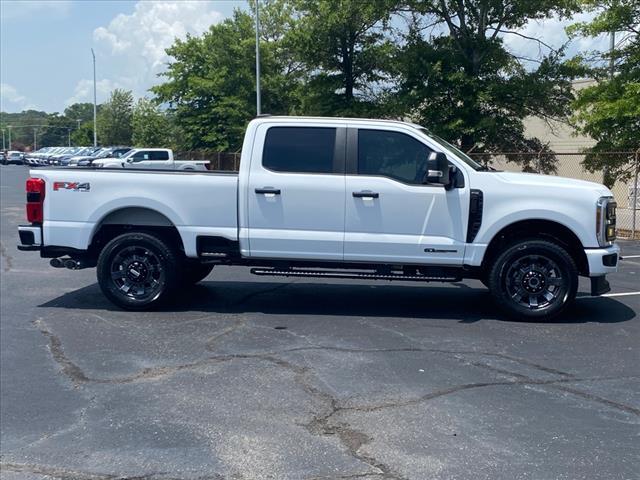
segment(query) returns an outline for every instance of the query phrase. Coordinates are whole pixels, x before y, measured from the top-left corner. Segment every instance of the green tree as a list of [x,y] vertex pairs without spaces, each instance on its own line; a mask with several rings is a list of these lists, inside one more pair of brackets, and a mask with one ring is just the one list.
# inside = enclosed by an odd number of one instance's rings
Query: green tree
[[71,139],[72,145],[77,146],[88,146],[93,145],[93,121],[89,122],[81,123],[79,128],[77,124],[76,124],[71,134]]
[[132,121],[133,134],[132,135],[133,145],[137,147],[172,147],[174,144],[172,137],[172,125],[167,115],[159,109],[157,103],[152,100],[143,97],[138,100],[133,110]]
[[[540,151],[546,148],[540,139],[526,137],[522,120],[529,115],[548,119],[568,118],[572,98],[571,79],[580,72],[574,61],[563,61],[563,51],[554,49],[541,40],[528,37],[518,30],[529,21],[559,16],[568,16],[579,7],[573,0],[514,0],[510,2],[499,0],[413,0],[406,7],[412,16],[405,43],[396,56],[396,71],[399,78],[397,97],[398,113],[410,112],[413,119],[467,151]],[[508,49],[503,39],[508,35],[516,35],[530,40],[532,50],[545,52],[541,58],[523,58]],[[527,171],[533,168],[528,157],[510,156],[510,160],[519,162]],[[555,157],[546,154],[542,170],[553,171]]]
[[[8,133],[10,127],[11,131],[11,138],[13,147],[15,148],[21,145],[30,149],[33,148],[33,131],[36,127],[39,136],[42,131],[42,127],[47,124],[49,114],[43,111],[29,110],[16,113],[0,112],[0,126],[4,129],[8,142]],[[38,140],[38,146],[44,146]]]
[[[64,110],[64,116],[68,118],[71,122],[77,122],[77,120],[81,120],[81,122],[93,122],[93,103],[76,103],[71,105]],[[101,104],[96,107],[99,112]]]
[[38,129],[38,146],[67,146],[69,138],[68,136],[74,125],[68,118],[57,113],[47,115],[46,120],[46,125]]
[[399,3],[394,0],[379,0],[367,2],[360,0],[294,0],[293,4],[300,20],[294,24],[288,36],[295,49],[297,57],[305,69],[308,81],[301,90],[302,110],[305,114],[356,116],[369,115],[384,116],[384,85],[390,81],[388,70],[393,47],[388,37],[390,17]]
[[132,140],[132,125],[133,97],[132,92],[119,89],[115,89],[111,94],[110,99],[102,106],[97,119],[97,126],[98,140],[101,145],[130,145]]
[[[167,79],[164,83],[151,89],[160,103],[167,103],[180,128],[181,148],[189,149],[208,148],[220,150],[235,150],[240,148],[246,123],[255,116],[255,44],[254,21],[249,14],[236,10],[231,18],[213,26],[200,37],[189,36],[184,40],[177,40],[166,52],[173,58],[163,76]],[[268,15],[273,6],[270,2],[263,10],[266,19],[272,19],[267,36],[261,39],[261,70],[263,111],[275,114],[288,114],[294,109],[295,103],[294,89],[298,81],[298,75],[294,68],[288,64],[282,49],[281,36],[276,30],[277,17]]]
[[[591,22],[575,24],[568,30],[571,34],[591,37],[610,32],[617,32],[619,42],[611,57],[610,52],[595,54],[595,60],[599,61],[590,71],[592,77],[596,80],[596,84],[579,91],[574,105],[575,113],[571,119],[580,132],[593,138],[597,143],[589,152],[583,163],[588,170],[605,172],[604,184],[611,186],[618,180],[627,181],[634,173],[634,155],[600,155],[600,152],[613,151],[621,151],[632,152],[640,148],[640,2],[636,0],[583,0],[583,7],[587,10],[596,11],[597,15]],[[614,69],[612,77],[608,61],[613,61]]]

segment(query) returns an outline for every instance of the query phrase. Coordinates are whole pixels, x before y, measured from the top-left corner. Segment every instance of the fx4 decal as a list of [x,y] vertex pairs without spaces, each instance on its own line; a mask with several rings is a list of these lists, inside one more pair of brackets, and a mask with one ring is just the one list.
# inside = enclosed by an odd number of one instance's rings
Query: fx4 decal
[[68,182],[53,182],[53,190],[56,191],[63,190],[82,191],[87,192],[85,191],[90,191],[90,183]]

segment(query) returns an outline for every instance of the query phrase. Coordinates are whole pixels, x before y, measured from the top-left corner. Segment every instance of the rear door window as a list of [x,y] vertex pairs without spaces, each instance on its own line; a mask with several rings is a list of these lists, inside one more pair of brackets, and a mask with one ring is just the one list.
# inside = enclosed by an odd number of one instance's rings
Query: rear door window
[[267,132],[265,140],[262,163],[265,168],[278,172],[307,173],[333,173],[335,143],[336,139],[336,129],[320,127],[271,127]]
[[167,151],[151,151],[150,154],[150,160],[163,161],[169,160],[169,155]]

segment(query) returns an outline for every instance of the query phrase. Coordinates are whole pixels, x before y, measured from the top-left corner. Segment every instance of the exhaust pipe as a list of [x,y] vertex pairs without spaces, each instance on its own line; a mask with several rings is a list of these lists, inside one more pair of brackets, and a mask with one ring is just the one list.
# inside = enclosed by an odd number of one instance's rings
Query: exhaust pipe
[[69,259],[65,260],[64,265],[67,269],[73,270],[80,269],[81,267],[79,262],[73,259]]
[[64,268],[65,266],[65,264],[61,258],[52,258],[50,261],[50,265],[55,268]]

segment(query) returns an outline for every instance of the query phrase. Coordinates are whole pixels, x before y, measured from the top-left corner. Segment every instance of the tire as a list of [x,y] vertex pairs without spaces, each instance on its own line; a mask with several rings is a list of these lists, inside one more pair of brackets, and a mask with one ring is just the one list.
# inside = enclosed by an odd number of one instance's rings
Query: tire
[[121,235],[111,240],[100,253],[97,264],[97,276],[100,287],[105,296],[116,305],[127,310],[145,310],[161,304],[167,300],[178,285],[178,260],[174,249],[164,240],[153,235],[140,232],[134,232]]
[[489,270],[488,277],[489,288],[497,305],[515,320],[549,320],[565,311],[575,299],[578,283],[578,272],[574,260],[564,248],[550,241],[533,239],[511,243],[503,253],[496,257]]
[[204,279],[210,274],[214,267],[212,264],[203,264],[195,262],[190,262],[186,261],[182,264],[180,273],[181,279],[181,284],[185,286],[193,285]]

